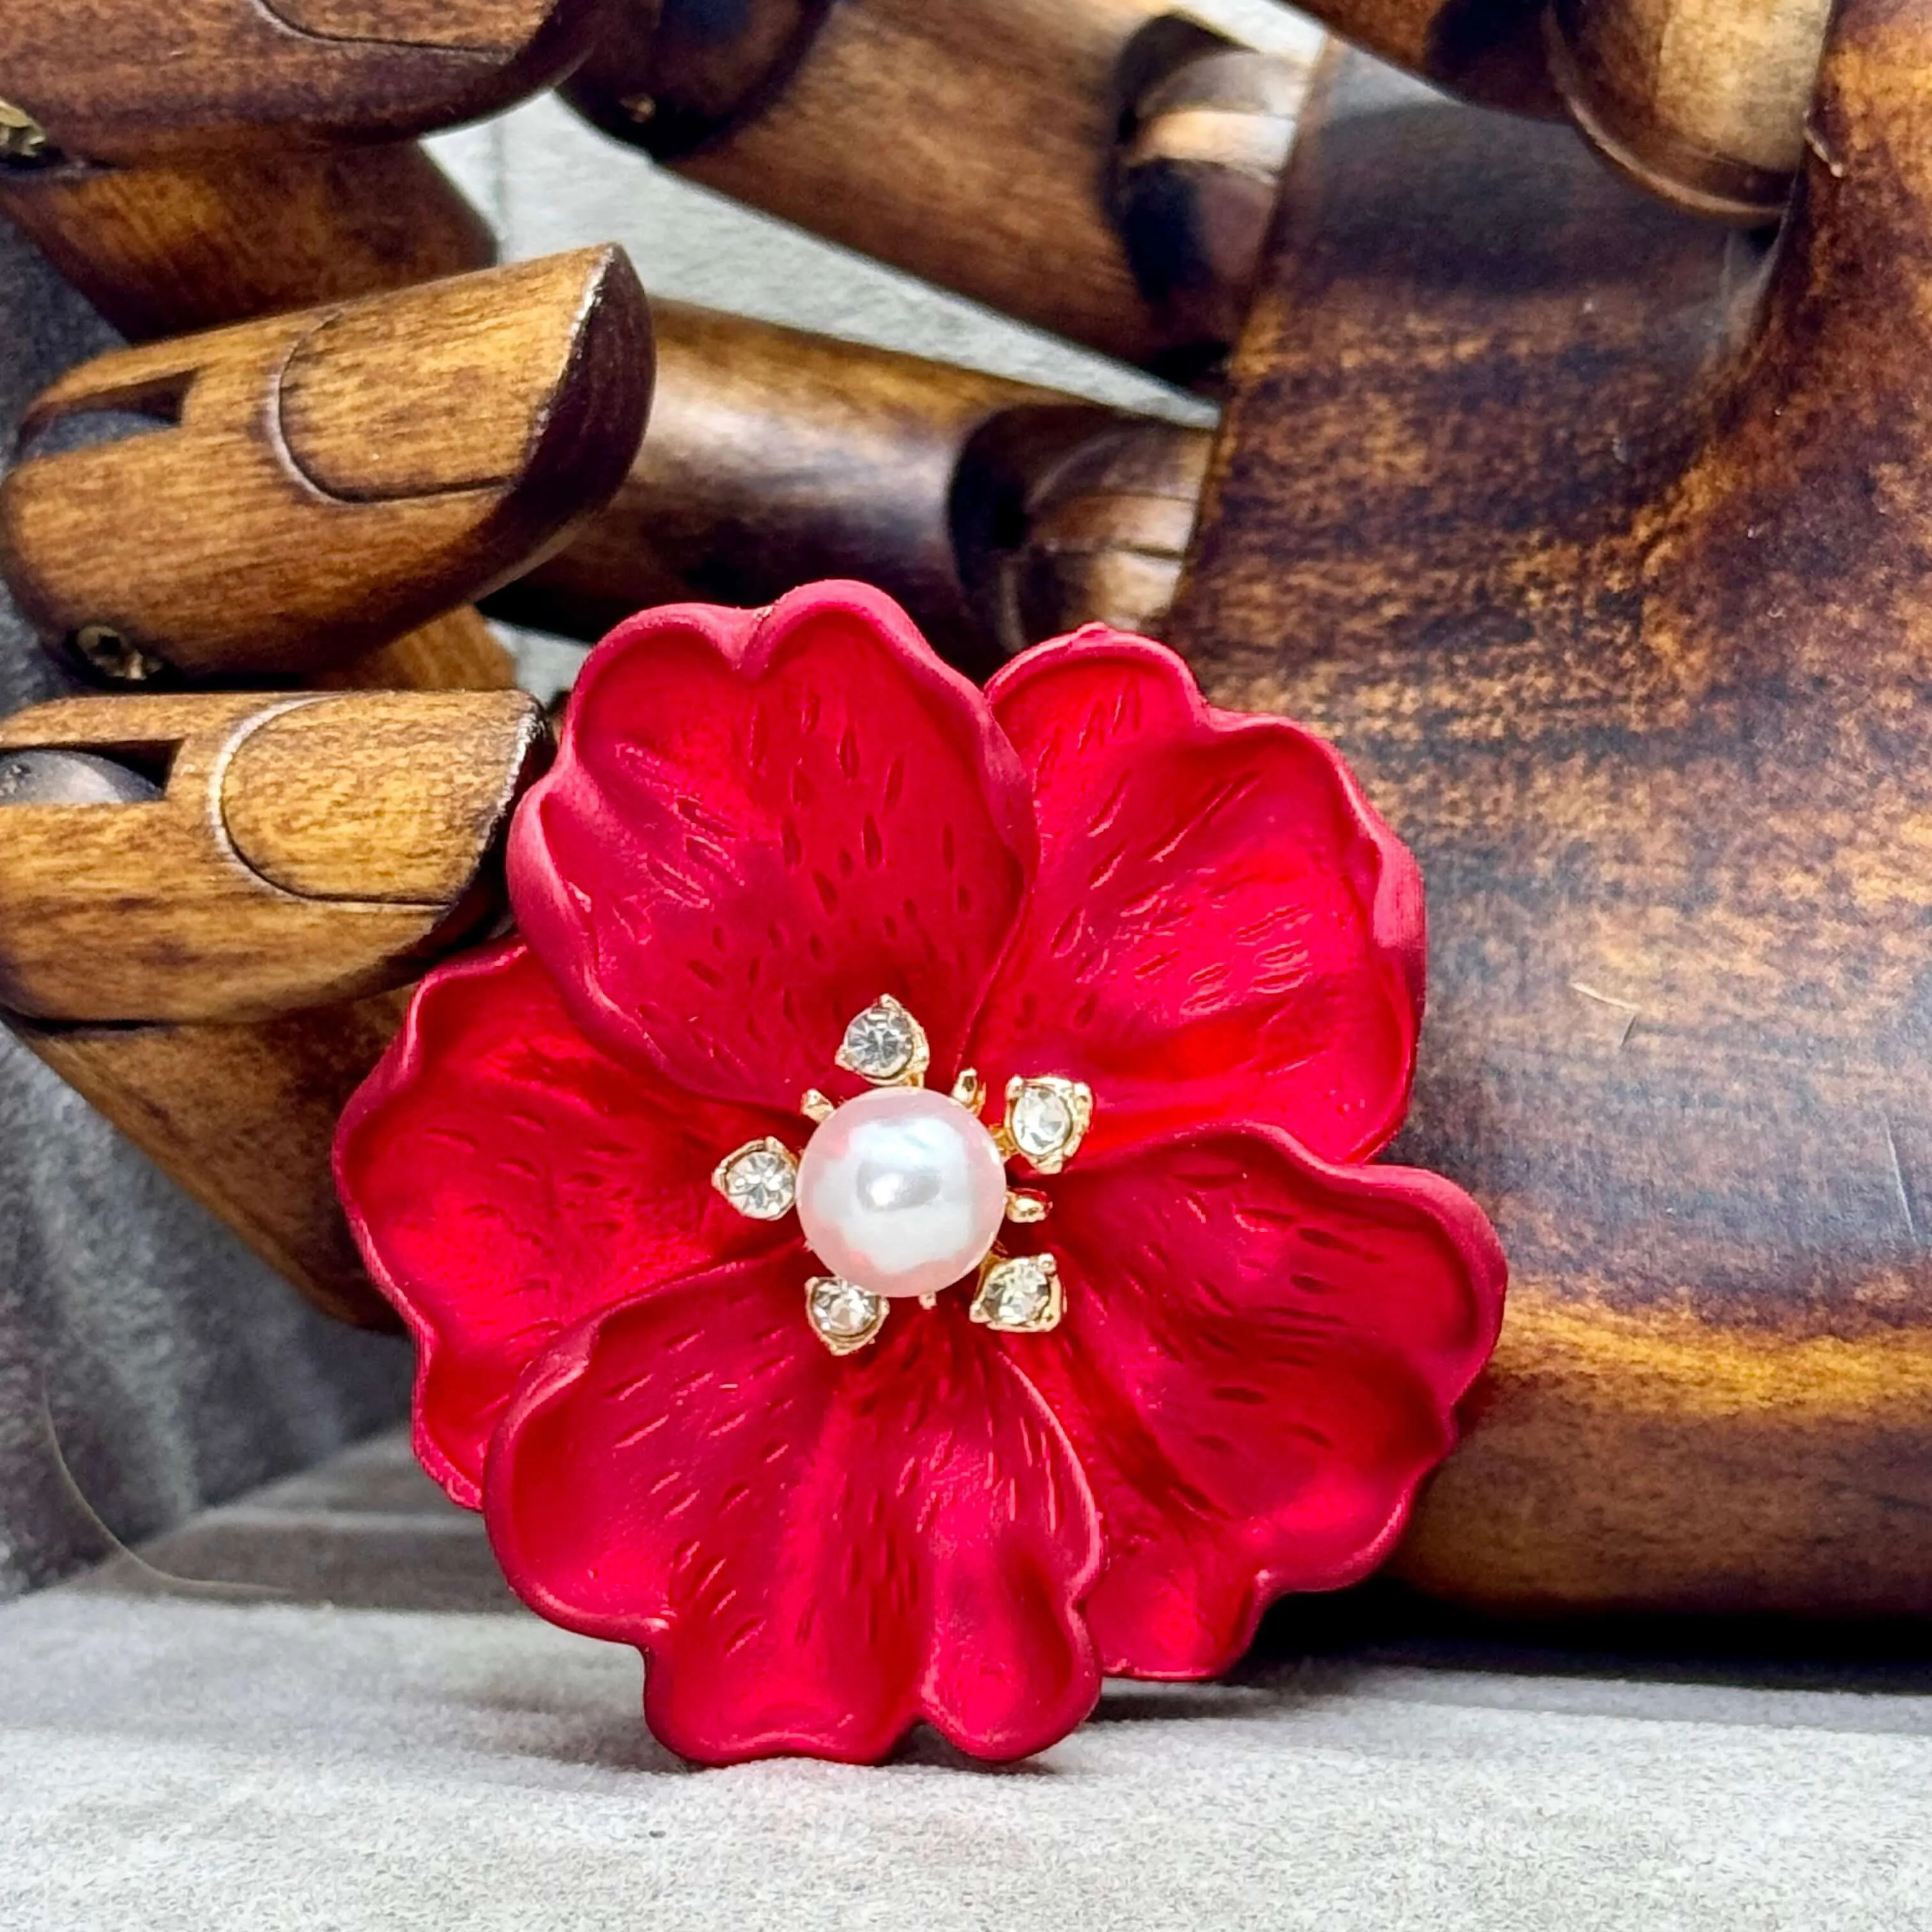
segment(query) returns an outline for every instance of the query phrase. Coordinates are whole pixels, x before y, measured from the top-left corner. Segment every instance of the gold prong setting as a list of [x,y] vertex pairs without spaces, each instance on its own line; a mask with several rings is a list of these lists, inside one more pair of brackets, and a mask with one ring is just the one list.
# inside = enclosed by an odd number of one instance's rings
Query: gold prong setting
[[806,1282],[806,1317],[814,1333],[834,1355],[844,1356],[864,1348],[876,1339],[884,1324],[888,1309],[886,1299],[836,1276],[816,1276]]
[[971,1319],[999,1334],[1040,1334],[1058,1326],[1064,1311],[1064,1294],[1056,1258],[1051,1253],[1006,1257],[989,1254],[980,1270],[976,1291],[969,1312]]
[[890,994],[884,994],[849,1022],[834,1060],[836,1065],[876,1086],[922,1086],[930,1063],[930,1046],[923,1028],[902,1003]]
[[747,1143],[727,1156],[712,1172],[712,1184],[731,1207],[747,1219],[764,1222],[778,1221],[792,1210],[795,1204],[798,1161],[790,1149],[774,1137],[765,1136]]
[[[1086,1084],[1058,1074],[1014,1077],[1006,1082],[1003,1118],[983,1122],[989,1088],[976,1069],[963,1069],[946,1095],[865,1096],[838,1102],[815,1086],[802,1093],[798,1109],[814,1130],[802,1152],[771,1134],[744,1143],[717,1163],[711,1183],[725,1202],[748,1220],[772,1224],[798,1213],[814,1259],[836,1271],[812,1275],[804,1286],[807,1325],[835,1356],[863,1350],[881,1334],[896,1294],[933,1310],[942,1292],[929,1284],[962,1265],[973,1283],[970,1318],[998,1334],[1037,1335],[1057,1327],[1064,1310],[1058,1262],[1052,1254],[1010,1255],[989,1244],[975,1267],[969,1258],[1000,1223],[1029,1227],[1046,1220],[1052,1202],[1046,1192],[1022,1184],[1006,1186],[1000,1216],[994,1216],[988,1160],[1022,1161],[1040,1176],[1058,1174],[1078,1150],[1093,1120],[1093,1096]],[[860,1192],[847,1199],[855,1134],[875,1136],[866,1159],[881,1162],[882,1183],[963,1173],[977,1220],[966,1234],[898,1222],[890,1239],[903,1245],[912,1227],[910,1258],[884,1262],[863,1232],[884,1211]],[[928,1038],[915,1017],[892,994],[882,994],[847,1024],[833,1063],[873,1089],[922,1089],[932,1060]],[[824,1142],[818,1135],[848,1105],[856,1110]]]
[[1042,1175],[1058,1174],[1077,1151],[1092,1123],[1093,1097],[1090,1088],[1083,1082],[1058,1076],[1013,1076],[1006,1086],[1004,1139],[1007,1147]]

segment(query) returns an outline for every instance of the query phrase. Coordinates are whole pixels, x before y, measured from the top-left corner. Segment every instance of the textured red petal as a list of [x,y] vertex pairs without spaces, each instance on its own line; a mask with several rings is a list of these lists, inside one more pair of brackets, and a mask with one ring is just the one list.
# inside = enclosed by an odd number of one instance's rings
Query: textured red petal
[[1090,1165],[1083,1159],[1052,1184],[1053,1210],[1036,1244],[1059,1256],[1066,1298],[1063,1323],[1048,1336],[1012,1337],[1006,1346],[1069,1433],[1102,1514],[1108,1564],[1087,1607],[1104,1669],[1141,1677],[1196,1677],[1225,1670],[1246,1646],[1265,1604],[1283,1592],[1334,1588],[1366,1574],[1393,1545],[1418,1482],[1453,1442],[1453,1408],[1489,1357],[1502,1316],[1505,1264],[1492,1231],[1473,1202],[1438,1176],[1388,1166],[1330,1167],[1267,1129],[1198,1130]]
[[939,1068],[956,1066],[964,1031],[1017,915],[1034,851],[1026,779],[977,690],[937,659],[895,604],[865,586],[829,584],[791,593],[766,614],[681,605],[650,611],[618,628],[588,659],[572,699],[557,761],[519,810],[511,839],[510,886],[520,924],[585,1029],[613,1053],[646,1056],[694,1091],[789,1108],[808,1084],[832,1088],[832,1060],[848,1020],[884,992],[902,1000],[927,1029]]
[[1012,1073],[1055,1072],[1088,1081],[1096,1094],[1096,1145],[1199,1122],[1238,1119],[1275,1120],[1330,1160],[1365,1157],[1394,1132],[1406,1108],[1421,1000],[1424,936],[1421,884],[1411,855],[1370,806],[1334,749],[1288,720],[1221,712],[1205,705],[1184,663],[1162,646],[1094,627],[1018,658],[988,687],[995,713],[1033,776],[1040,836],[1040,866],[1025,917],[972,1040],[972,1062],[996,1084]]
[[459,1502],[477,1507],[487,1442],[518,1377],[563,1330],[610,1304],[712,1262],[796,1240],[796,1222],[757,1223],[740,1216],[714,1192],[709,1179],[719,1158],[750,1139],[776,1130],[801,1145],[804,1124],[685,1095],[646,1070],[616,1064],[582,1037],[529,950],[514,943],[470,956],[434,972],[416,992],[403,1031],[344,1116],[335,1148],[338,1190],[371,1274],[404,1316],[417,1340],[416,1449],[424,1465]]
[[1004,1759],[1043,1749],[1081,1721],[1100,1685],[1090,1643],[1075,1607],[1097,1563],[1097,1530],[1084,1484],[1051,1414],[956,1306],[894,1307],[880,1340],[855,1355],[834,1358],[806,1325],[803,1266],[766,1258],[719,1270],[604,1316],[562,1340],[507,1413],[489,1456],[485,1508],[494,1546],[512,1586],[541,1615],[590,1634],[632,1643],[647,1654],[645,1711],[654,1733],[686,1757],[721,1762],[788,1751],[870,1762],[923,1718],[969,1753]]

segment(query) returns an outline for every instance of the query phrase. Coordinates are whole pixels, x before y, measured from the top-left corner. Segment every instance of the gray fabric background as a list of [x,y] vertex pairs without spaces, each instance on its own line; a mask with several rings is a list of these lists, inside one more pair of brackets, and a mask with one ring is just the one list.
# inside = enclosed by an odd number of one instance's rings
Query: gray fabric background
[[1680,1664],[1645,1682],[1642,1666],[1389,1634],[1304,1656],[1278,1639],[1220,1684],[1110,1686],[1085,1726],[1027,1764],[988,1772],[919,1734],[882,1770],[790,1761],[697,1772],[654,1744],[640,1722],[635,1653],[566,1634],[518,1610],[496,1576],[479,1525],[435,1493],[392,1436],[200,1520],[146,1552],[167,1571],[246,1586],[172,1585],[125,1562],[0,1608],[0,1926],[33,1932],[1932,1932],[1932,1706],[1925,1670]]

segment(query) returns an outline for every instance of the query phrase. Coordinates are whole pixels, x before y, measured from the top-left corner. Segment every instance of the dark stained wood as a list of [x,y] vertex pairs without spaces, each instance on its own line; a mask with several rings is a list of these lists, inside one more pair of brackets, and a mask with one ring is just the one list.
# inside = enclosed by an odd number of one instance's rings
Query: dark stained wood
[[[636,449],[648,401],[651,364],[644,297],[621,250],[604,248],[109,355],[68,373],[32,404],[23,424],[26,454],[0,484],[0,557],[17,601],[43,633],[104,669],[100,633],[140,655],[118,672],[199,677],[301,674],[362,656],[524,569],[617,487]],[[148,432],[38,454],[34,441],[108,412],[151,420]]]
[[1302,9],[1340,37],[1418,76],[1484,105],[1546,118],[1561,113],[1544,56],[1542,22],[1546,0],[1310,0]]
[[1097,617],[1157,622],[1172,594],[1205,463],[1206,433],[1124,413],[1006,380],[679,304],[652,304],[658,373],[650,424],[628,478],[560,553],[490,600],[490,609],[512,620],[592,638],[642,607],[689,598],[755,606],[816,578],[861,576],[890,591],[955,661],[984,670],[1007,652]]
[[260,143],[264,134],[282,144],[402,139],[488,113],[551,82],[584,56],[607,15],[606,0],[170,0],[156,6],[126,0],[33,0],[0,11],[0,89],[68,156],[128,163]]
[[408,143],[333,151],[260,150],[127,168],[71,167],[0,172],[0,208],[119,332],[133,341],[188,333],[253,317],[372,295],[489,266],[495,243],[486,224],[421,148]]
[[160,796],[142,804],[13,803],[0,806],[0,1003],[21,1016],[67,1022],[243,1021],[360,996],[413,978],[429,958],[489,926],[502,908],[496,864],[512,808],[539,765],[546,736],[540,707],[524,693],[368,693],[110,697],[56,701],[0,720],[0,750],[77,751],[128,765],[161,784]]
[[1156,317],[1164,347],[1152,361],[1178,380],[1217,380],[1228,348],[1239,336],[1308,78],[1303,63],[1234,47],[1200,52],[1162,72],[1140,88],[1112,161],[1109,209],[1142,296]]
[[736,0],[725,10],[714,0],[622,0],[585,60],[566,86],[572,100],[595,122],[622,140],[643,142],[655,155],[667,159],[688,152],[752,112],[784,84],[835,0]]
[[[1303,78],[1298,65],[1245,52],[1252,81],[1240,99],[1222,76],[1223,114],[1250,125],[1163,157],[1157,143],[1138,163],[1170,177],[1166,222],[1123,228],[1120,192],[1138,124],[1136,104],[1194,59],[1226,53],[1230,44],[1151,0],[845,0],[829,8],[748,6],[735,24],[770,60],[758,86],[679,72],[670,46],[640,43],[587,67],[566,92],[598,124],[655,150],[692,179],[1038,326],[1190,380],[1218,363],[1226,338],[1202,338],[1203,314],[1239,313],[1253,265],[1256,172],[1273,182]],[[659,104],[730,96],[725,119],[693,146],[687,118]]]
[[[1125,418],[1093,428],[1078,440],[1053,442],[1052,418],[1016,413],[991,424],[971,450],[964,476],[1013,478],[986,504],[968,504],[961,520],[967,570],[993,632],[1009,651],[1098,622],[1139,634],[1164,635],[1195,522],[1213,440],[1211,433],[1158,420]],[[1002,539],[1003,500],[1016,510],[1015,534]]]
[[1924,243],[1932,195],[1925,12],[1900,0],[1846,0],[1827,58],[1798,204],[1768,282],[1750,243],[1627,194],[1562,134],[1453,108],[1351,56],[1314,108],[1287,183],[1276,252],[1235,370],[1230,409],[1174,632],[1218,700],[1297,713],[1336,739],[1422,861],[1431,899],[1431,1000],[1414,1118],[1396,1151],[1463,1181],[1493,1214],[1513,1264],[1513,1295],[1498,1358],[1472,1406],[1471,1433],[1428,1491],[1397,1564],[1425,1589],[1487,1609],[1924,1614],[1932,1609],[1932,706],[1931,284]]

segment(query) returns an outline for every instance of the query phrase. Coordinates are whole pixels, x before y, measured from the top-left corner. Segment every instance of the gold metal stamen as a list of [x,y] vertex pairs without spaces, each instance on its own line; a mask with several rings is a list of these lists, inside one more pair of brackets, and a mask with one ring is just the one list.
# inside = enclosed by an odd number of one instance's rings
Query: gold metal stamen
[[806,1090],[800,1100],[800,1110],[805,1117],[815,1124],[823,1124],[836,1110],[836,1104],[820,1090],[814,1088]]
[[1014,1224],[1035,1224],[1045,1220],[1050,1209],[1050,1202],[1046,1196],[1030,1190],[1009,1190],[1006,1197],[1004,1219]]
[[968,1068],[962,1071],[955,1082],[950,1096],[954,1101],[976,1116],[980,1112],[985,1102],[987,1090],[985,1082],[976,1070]]
[[1034,1334],[1049,1331],[1058,1325],[1064,1312],[1064,1294],[1056,1259],[1051,1253],[1006,1258],[994,1252],[982,1263],[977,1289],[968,1312],[972,1320],[999,1333]]

